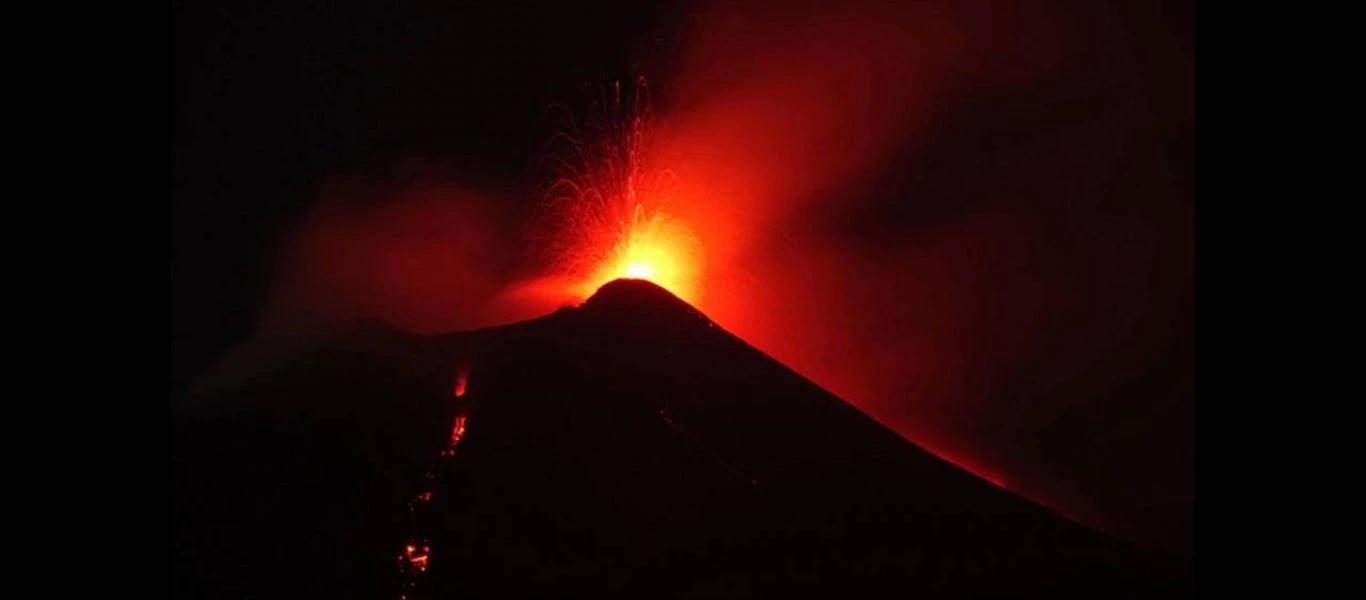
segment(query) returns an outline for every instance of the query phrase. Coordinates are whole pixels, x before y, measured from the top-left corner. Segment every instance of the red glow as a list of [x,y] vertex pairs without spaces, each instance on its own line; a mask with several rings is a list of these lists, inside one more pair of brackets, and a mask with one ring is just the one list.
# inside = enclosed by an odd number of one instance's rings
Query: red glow
[[400,563],[413,572],[418,573],[424,572],[427,568],[429,559],[429,547],[425,545],[419,550],[415,545],[411,543],[405,546],[405,550],[402,556],[400,556]]
[[450,438],[447,445],[446,449],[442,451],[441,456],[447,458],[454,456],[457,447],[465,435],[466,429],[466,417],[463,415],[457,415],[455,419]]
[[930,447],[922,445],[923,448],[945,461],[958,467],[971,472],[1000,488],[1009,489],[1000,475],[996,473],[972,464],[961,457],[957,457]]
[[456,417],[449,445],[452,448],[458,445],[462,439],[466,431],[466,418],[463,414]]
[[469,367],[465,365],[460,365],[457,370],[454,387],[454,396],[458,398],[465,396],[467,383],[469,373]]

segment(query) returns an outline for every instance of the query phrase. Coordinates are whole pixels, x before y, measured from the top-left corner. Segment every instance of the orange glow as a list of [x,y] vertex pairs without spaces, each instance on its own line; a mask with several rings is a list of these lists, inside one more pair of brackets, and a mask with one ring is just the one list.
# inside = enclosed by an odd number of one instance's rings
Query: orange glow
[[[696,241],[685,226],[660,212],[645,218],[643,205],[636,205],[632,219],[623,229],[604,231],[602,245],[612,244],[612,249],[600,258],[600,263],[576,292],[578,296],[587,297],[608,282],[622,278],[647,280],[667,289],[685,300],[696,301],[699,296]],[[610,238],[614,236],[618,238],[613,242]]]

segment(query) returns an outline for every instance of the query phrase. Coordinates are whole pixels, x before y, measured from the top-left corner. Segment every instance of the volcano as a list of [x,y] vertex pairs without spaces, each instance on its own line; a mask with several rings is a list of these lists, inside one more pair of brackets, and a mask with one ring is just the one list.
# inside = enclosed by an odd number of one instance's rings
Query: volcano
[[623,280],[607,284],[585,303],[536,320],[471,332],[423,338],[369,322],[280,360],[205,382],[179,400],[174,415],[173,562],[176,597],[404,598],[535,597],[633,597],[698,598],[809,595],[959,597],[1177,597],[1194,595],[1191,561],[1174,558],[1083,527],[925,451],[726,331],[667,291],[645,281]]

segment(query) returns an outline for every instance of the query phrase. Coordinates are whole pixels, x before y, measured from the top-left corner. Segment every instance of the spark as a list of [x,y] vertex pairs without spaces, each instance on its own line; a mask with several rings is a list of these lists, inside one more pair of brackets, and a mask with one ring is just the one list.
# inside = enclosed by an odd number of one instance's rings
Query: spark
[[605,283],[621,278],[648,280],[693,303],[701,297],[702,252],[690,225],[670,212],[679,201],[676,173],[662,166],[649,140],[651,119],[646,83],[640,78],[630,103],[622,103],[620,84],[613,84],[599,108],[598,122],[583,130],[575,126],[555,139],[568,150],[553,157],[560,175],[549,191],[543,209],[542,243],[553,256],[552,260],[571,283],[571,294],[585,299]]

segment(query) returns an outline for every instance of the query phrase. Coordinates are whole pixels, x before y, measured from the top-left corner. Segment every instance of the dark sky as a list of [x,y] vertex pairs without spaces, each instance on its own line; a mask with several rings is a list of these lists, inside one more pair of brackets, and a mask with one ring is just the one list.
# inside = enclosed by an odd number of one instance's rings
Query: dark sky
[[[1028,3],[915,1],[914,10],[964,25],[963,45],[932,46],[923,30],[868,42],[853,25],[851,57],[886,62],[918,60],[926,47],[946,55],[933,106],[921,119],[886,125],[901,105],[922,98],[894,64],[873,68],[866,91],[792,106],[850,130],[847,135],[791,135],[791,147],[813,146],[858,168],[858,174],[790,188],[820,199],[781,214],[799,222],[783,238],[801,240],[796,251],[759,250],[757,260],[799,265],[768,282],[783,298],[764,307],[774,323],[739,333],[900,432],[1005,474],[1012,487],[1086,521],[1173,547],[1193,548],[1194,442],[1194,25],[1190,3],[1048,1]],[[319,181],[339,173],[371,173],[398,158],[417,156],[439,164],[445,176],[500,201],[501,220],[510,229],[525,221],[548,175],[537,159],[557,127],[550,105],[580,101],[586,88],[646,74],[663,108],[700,97],[677,65],[689,29],[713,24],[689,3],[607,2],[258,2],[229,5],[173,1],[172,230],[172,390],[180,388],[248,335],[260,313],[274,263],[314,200]],[[783,23],[819,20],[818,3],[740,3],[735,29],[714,28],[711,44],[726,49],[705,74],[763,82],[769,72],[802,74],[802,60],[761,62],[770,39],[802,48]],[[868,16],[855,9],[831,18],[835,32]],[[830,110],[842,103],[866,106],[870,121]],[[787,140],[789,124],[778,121],[770,135]],[[823,155],[794,153],[793,164]],[[804,59],[820,66],[821,50]]]

